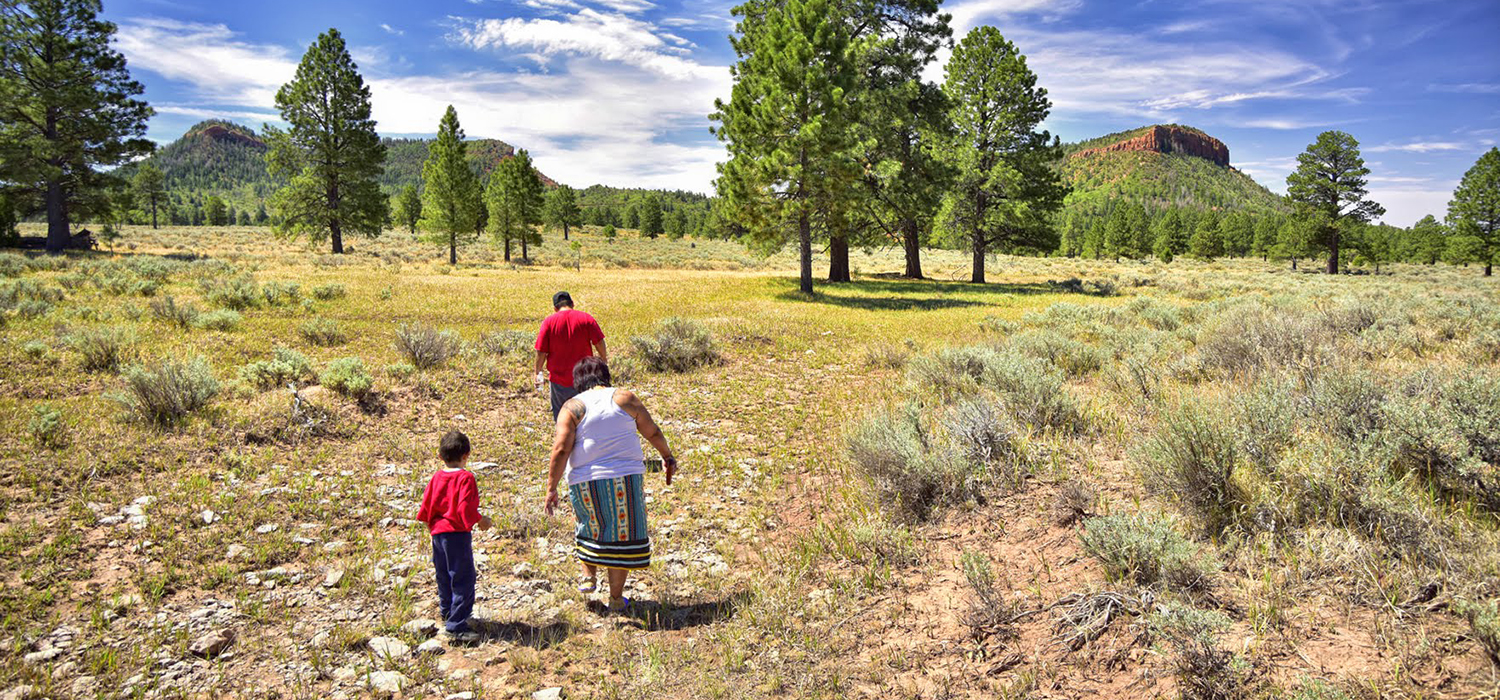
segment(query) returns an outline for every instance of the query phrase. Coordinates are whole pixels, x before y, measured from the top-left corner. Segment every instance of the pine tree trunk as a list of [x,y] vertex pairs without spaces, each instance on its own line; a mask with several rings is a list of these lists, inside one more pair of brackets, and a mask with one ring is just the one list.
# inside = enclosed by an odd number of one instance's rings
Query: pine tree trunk
[[157,212],[157,206],[153,200],[152,205],[152,229],[158,229]]
[[450,265],[456,265],[456,232],[450,232],[449,240],[450,244]]
[[504,259],[506,262],[510,262],[512,258],[511,245],[511,239],[507,237],[505,240],[504,253]]
[[569,227],[566,221],[563,225],[564,239],[565,241],[569,240]]
[[330,229],[332,245],[332,252],[335,254],[343,254],[344,251],[342,242],[340,222],[335,219],[330,222]]
[[1293,257],[1291,260],[1291,269],[1295,272],[1298,268],[1297,258]]
[[60,253],[67,247],[71,237],[67,215],[62,200],[63,196],[61,184],[55,180],[48,182],[46,197],[48,220],[48,233],[46,241],[46,252],[51,253]]
[[1492,276],[1493,264],[1492,262],[1486,262],[1485,268],[1483,276],[1488,277]]
[[804,210],[799,213],[798,226],[800,266],[799,275],[799,287],[801,292],[809,295],[813,293],[811,240],[810,222],[808,213]]
[[905,256],[905,268],[904,277],[912,279],[924,279],[920,258],[920,240],[917,222],[909,219],[902,223],[903,232],[902,236]]
[[985,283],[985,264],[986,242],[983,234],[975,233],[973,236],[973,254],[971,282],[977,284],[981,284]]
[[847,236],[842,235],[832,236],[830,242],[830,259],[829,282],[850,282],[849,248]]
[[523,261],[529,261],[528,243],[527,239],[524,234],[521,239],[522,252],[521,257]]
[[1336,275],[1339,271],[1339,241],[1336,234],[1332,239],[1327,266],[1327,274]]

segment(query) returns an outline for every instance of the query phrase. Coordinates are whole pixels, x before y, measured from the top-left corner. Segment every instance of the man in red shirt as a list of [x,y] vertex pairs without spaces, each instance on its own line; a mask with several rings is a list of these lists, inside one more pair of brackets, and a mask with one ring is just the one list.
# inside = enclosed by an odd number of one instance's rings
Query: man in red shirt
[[542,322],[535,344],[536,356],[535,365],[537,388],[541,391],[544,380],[549,380],[552,417],[555,420],[563,404],[577,393],[573,385],[573,369],[579,360],[596,354],[607,362],[607,352],[603,332],[590,314],[573,309],[573,300],[568,292],[561,291],[553,296],[554,312]]

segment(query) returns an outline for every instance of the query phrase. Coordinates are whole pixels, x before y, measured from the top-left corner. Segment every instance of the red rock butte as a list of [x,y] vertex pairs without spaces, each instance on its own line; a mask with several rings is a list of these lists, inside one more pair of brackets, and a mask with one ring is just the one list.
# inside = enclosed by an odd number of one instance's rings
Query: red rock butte
[[202,138],[221,141],[235,141],[257,147],[265,148],[265,143],[258,138],[230,129],[218,124],[212,124],[201,129],[197,132]]
[[1156,125],[1141,135],[1105,146],[1083,150],[1071,155],[1075,158],[1095,153],[1117,151],[1151,151],[1165,154],[1178,153],[1198,157],[1226,167],[1230,164],[1228,148],[1217,139],[1198,132],[1173,126]]

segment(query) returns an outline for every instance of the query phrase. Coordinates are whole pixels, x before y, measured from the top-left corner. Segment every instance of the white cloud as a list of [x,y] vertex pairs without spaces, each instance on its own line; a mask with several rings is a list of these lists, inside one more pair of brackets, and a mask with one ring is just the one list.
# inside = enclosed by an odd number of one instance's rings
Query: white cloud
[[208,119],[212,118],[248,120],[256,123],[254,128],[259,129],[259,123],[271,123],[280,122],[281,118],[279,114],[274,112],[261,112],[253,111],[216,109],[165,104],[152,104],[153,109],[158,113],[186,116],[202,119]]
[[1393,144],[1389,143],[1376,146],[1367,147],[1362,150],[1369,153],[1390,152],[1425,153],[1465,150],[1466,145],[1453,142],[1412,142],[1403,144]]
[[1480,94],[1500,94],[1500,83],[1464,83],[1460,84],[1432,84],[1428,86],[1428,90],[1434,92]]
[[[602,15],[620,29],[610,36],[626,46],[610,48],[591,43],[523,44],[540,52],[551,46],[548,58],[557,64],[551,73],[485,71],[397,76],[368,75],[374,117],[382,134],[431,134],[447,105],[453,103],[468,136],[497,138],[529,150],[543,173],[578,187],[594,183],[707,191],[715,175],[714,164],[723,157],[723,150],[707,132],[714,99],[728,96],[731,80],[727,66],[706,66],[680,56],[657,52],[676,51],[671,39],[648,38],[649,27],[628,18]],[[217,116],[274,122],[274,92],[296,72],[292,52],[279,46],[243,43],[227,27],[155,20],[134,20],[122,23],[120,47],[133,66],[184,84],[201,102],[225,108],[161,105],[161,112],[203,118]]]
[[961,38],[973,28],[989,20],[994,20],[1020,14],[1036,14],[1045,19],[1052,19],[1076,10],[1082,5],[1082,0],[959,0],[943,7],[942,11],[950,13],[956,38]]
[[686,50],[679,45],[687,42],[679,37],[658,30],[653,24],[618,13],[607,14],[591,9],[584,9],[563,19],[541,18],[528,19],[518,18],[470,20],[455,19],[454,41],[475,49],[530,49],[543,56],[568,55],[587,56],[638,67],[672,78],[692,78],[703,74],[706,67],[682,55]]
[[1415,189],[1396,187],[1389,189],[1373,184],[1369,188],[1369,199],[1379,203],[1385,207],[1386,213],[1381,220],[1385,223],[1398,226],[1409,226],[1429,214],[1441,219],[1446,215],[1447,205],[1452,196],[1453,189]]
[[404,30],[397,29],[386,23],[382,23],[378,26],[383,30],[388,33],[396,36],[400,36],[405,34]]
[[172,80],[183,81],[193,86],[203,96],[245,106],[268,106],[274,103],[275,92],[295,74],[296,62],[288,51],[278,46],[251,44],[236,39],[235,34],[224,24],[201,24],[165,19],[146,18],[121,21],[116,37],[117,47],[127,56],[132,69],[145,69]]

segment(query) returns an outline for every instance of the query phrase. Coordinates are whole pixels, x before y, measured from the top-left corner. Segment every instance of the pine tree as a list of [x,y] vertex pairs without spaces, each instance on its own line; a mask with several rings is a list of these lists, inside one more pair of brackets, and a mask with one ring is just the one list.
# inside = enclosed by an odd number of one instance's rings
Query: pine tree
[[165,180],[162,172],[152,164],[144,164],[135,174],[132,184],[135,196],[149,209],[151,216],[151,224],[153,229],[158,228],[158,208],[166,196]]
[[1130,220],[1127,206],[1122,204],[1114,207],[1105,220],[1104,246],[1103,255],[1117,261],[1122,257],[1136,257],[1136,252],[1133,248],[1134,235],[1130,228]]
[[945,197],[938,216],[938,225],[954,242],[962,242],[973,253],[972,283],[985,282],[985,258],[992,249],[1004,252],[1032,249],[1048,250],[1055,246],[1049,215],[1059,209],[1066,191],[1053,165],[1062,156],[1059,142],[1038,128],[1052,106],[1020,52],[993,27],[986,26],[973,29],[957,46],[945,68],[944,91],[955,132],[940,149],[940,156],[955,173],[954,187]]
[[1328,251],[1327,273],[1338,274],[1341,241],[1344,232],[1381,216],[1385,210],[1381,205],[1367,199],[1366,177],[1370,172],[1359,153],[1358,142],[1349,134],[1338,131],[1325,131],[1298,158],[1298,167],[1287,178],[1289,200],[1301,210],[1299,216],[1312,219],[1307,210],[1316,211],[1322,228],[1315,230],[1314,242]]
[[375,237],[380,233],[388,216],[388,200],[378,187],[386,152],[371,118],[370,93],[336,28],[320,36],[303,57],[292,81],[282,86],[276,96],[276,105],[288,126],[286,130],[265,126],[265,139],[271,148],[266,157],[270,174],[290,179],[287,185],[274,194],[270,203],[277,216],[276,232],[293,237],[305,235],[314,240],[331,237],[333,254],[342,254],[344,231]]
[[408,228],[413,235],[417,234],[417,229],[422,217],[422,200],[415,185],[407,185],[398,196],[394,216],[397,225]]
[[1163,262],[1170,263],[1187,249],[1187,237],[1185,233],[1185,226],[1180,208],[1172,207],[1156,219],[1152,225],[1152,233],[1153,239],[1152,254]]
[[1409,262],[1431,265],[1441,259],[1447,244],[1449,230],[1432,215],[1426,215],[1412,226],[1407,235],[1407,243],[1404,247],[1402,258]]
[[1222,223],[1219,218],[1209,213],[1199,217],[1188,244],[1189,251],[1193,257],[1203,260],[1213,260],[1225,254],[1224,241],[1221,229]]
[[752,240],[769,249],[795,240],[799,256],[799,288],[803,293],[812,294],[812,242],[814,227],[829,231],[842,225],[858,172],[850,152],[854,144],[850,98],[856,78],[847,27],[830,0],[789,0],[771,3],[750,2],[733,10],[741,18],[738,35],[730,38],[739,60],[731,69],[734,82],[729,102],[716,101],[713,117],[719,124],[713,131],[726,145],[729,158],[720,165],[716,188],[732,218],[746,226]]
[[454,108],[449,104],[440,122],[437,137],[431,145],[422,172],[423,179],[420,228],[439,235],[441,240],[449,245],[449,264],[456,264],[456,251],[459,244],[473,240],[480,207],[479,181],[467,162],[464,135]]
[[[853,116],[860,146],[856,152],[865,169],[859,182],[866,205],[855,209],[856,220],[853,224],[858,239],[882,237],[900,244],[905,262],[903,277],[922,279],[921,248],[928,244],[930,228],[951,175],[929,144],[947,138],[946,103],[940,87],[923,79],[923,70],[935,60],[938,50],[952,46],[950,16],[938,12],[938,0],[845,0],[851,41],[857,45],[856,64],[858,79],[853,100],[860,106]],[[848,281],[847,245],[842,245],[843,259],[830,261],[830,281]]]
[[1277,242],[1270,251],[1273,258],[1290,260],[1292,270],[1298,269],[1298,259],[1311,255],[1314,235],[1327,224],[1318,220],[1322,214],[1314,214],[1311,219],[1304,219],[1294,216],[1284,219],[1278,233]]
[[1097,259],[1102,257],[1104,252],[1105,224],[1103,220],[1096,217],[1090,223],[1084,236],[1080,252],[1082,258]]
[[152,143],[142,137],[152,111],[145,101],[135,99],[144,89],[130,77],[125,58],[109,44],[116,25],[97,19],[101,8],[99,0],[30,0],[0,4],[0,188],[17,198],[44,202],[48,224],[47,252],[60,253],[71,239],[71,219],[96,207],[106,207],[107,190],[117,179],[100,167],[115,166],[152,151]]
[[521,149],[516,155],[501,162],[492,175],[485,191],[485,198],[489,219],[489,230],[498,242],[503,242],[506,261],[511,260],[512,242],[519,242],[522,247],[522,259],[528,259],[528,243],[536,240],[533,226],[542,223],[543,187],[532,166],[528,153]]
[[545,223],[550,226],[563,229],[564,240],[569,240],[570,228],[582,225],[583,221],[582,211],[577,202],[576,192],[572,187],[565,185],[560,185],[546,194],[543,216]]
[[1280,223],[1277,217],[1270,215],[1261,215],[1255,222],[1252,245],[1249,253],[1268,260],[1271,249],[1275,246]]
[[660,198],[654,193],[650,193],[641,201],[640,210],[640,230],[642,234],[654,239],[664,232],[664,218]]
[[204,215],[206,220],[206,224],[210,226],[223,226],[227,221],[227,209],[225,203],[218,196],[210,196],[205,200],[204,209]]
[[1448,219],[1456,237],[1472,239],[1461,244],[1480,262],[1484,264],[1484,276],[1491,277],[1494,263],[1500,258],[1500,148],[1491,147],[1464,175],[1449,204]]

